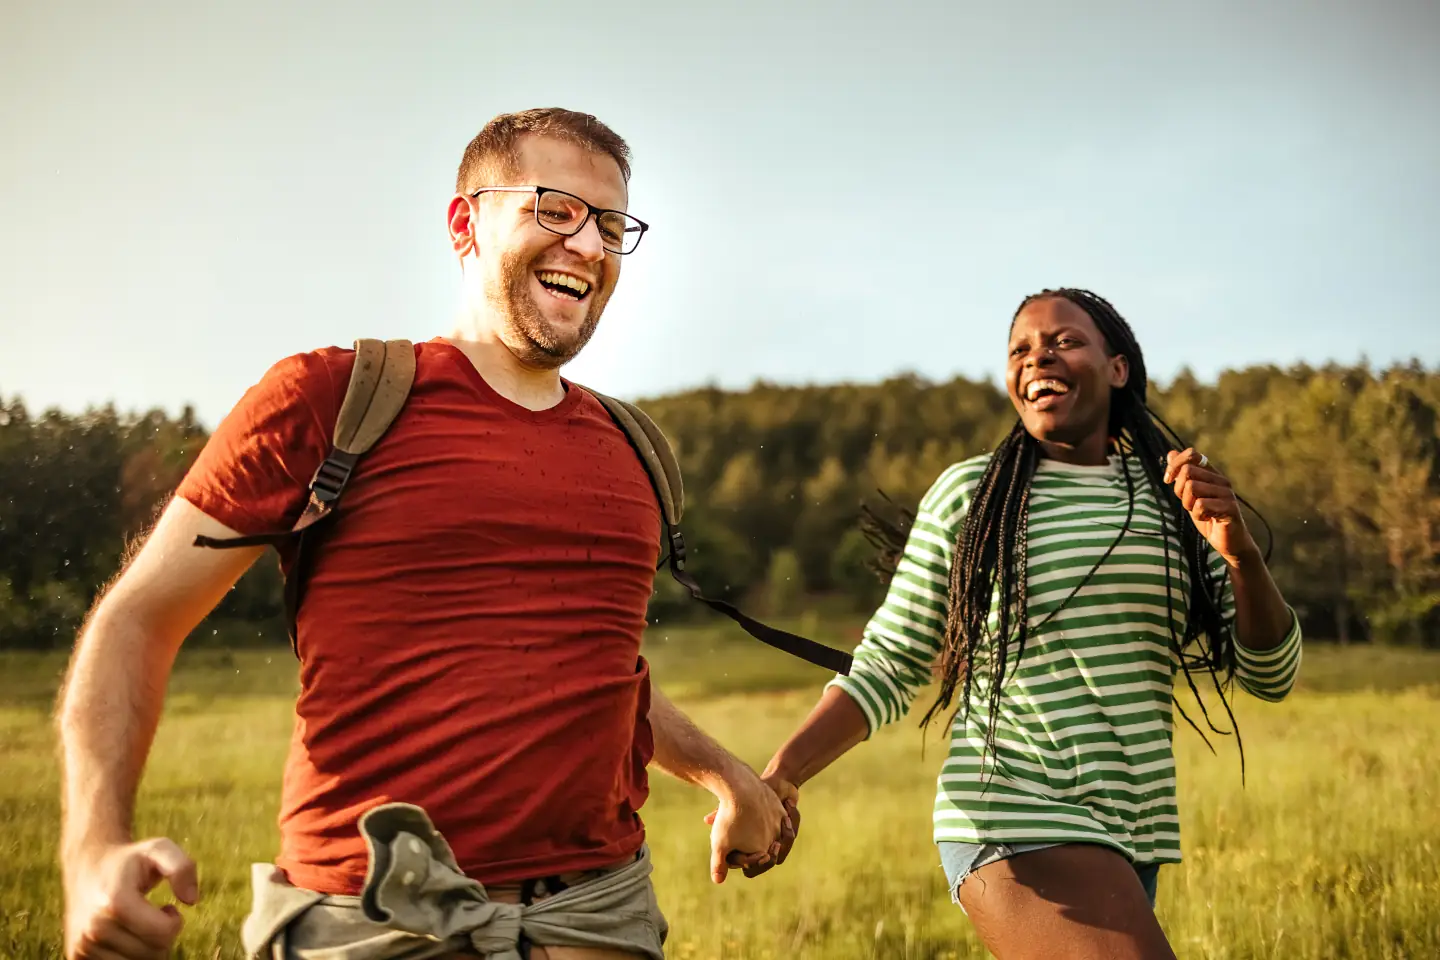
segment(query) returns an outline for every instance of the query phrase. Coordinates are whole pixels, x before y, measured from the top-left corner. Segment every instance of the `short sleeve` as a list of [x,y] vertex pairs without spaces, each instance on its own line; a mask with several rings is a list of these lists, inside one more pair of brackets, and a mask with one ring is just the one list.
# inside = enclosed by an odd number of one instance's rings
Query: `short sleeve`
[[244,536],[288,530],[303,509],[310,480],[329,449],[329,435],[354,355],[341,356],[341,351],[331,350],[292,355],[272,366],[223,419],[179,485],[175,494]]

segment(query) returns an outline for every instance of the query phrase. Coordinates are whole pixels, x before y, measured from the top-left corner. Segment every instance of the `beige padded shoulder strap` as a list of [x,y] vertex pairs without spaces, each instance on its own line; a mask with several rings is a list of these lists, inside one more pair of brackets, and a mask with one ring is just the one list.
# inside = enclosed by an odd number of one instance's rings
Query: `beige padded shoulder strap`
[[403,407],[412,386],[415,373],[414,344],[407,340],[382,341],[373,339],[362,339],[355,342],[356,357],[349,385],[338,416],[333,437],[333,444],[342,451],[358,455],[367,452],[388,429]]
[[639,454],[657,490],[666,522],[671,527],[677,526],[683,518],[684,502],[683,481],[678,463],[668,439],[648,415],[634,405],[586,388],[589,393],[596,397],[625,431]]

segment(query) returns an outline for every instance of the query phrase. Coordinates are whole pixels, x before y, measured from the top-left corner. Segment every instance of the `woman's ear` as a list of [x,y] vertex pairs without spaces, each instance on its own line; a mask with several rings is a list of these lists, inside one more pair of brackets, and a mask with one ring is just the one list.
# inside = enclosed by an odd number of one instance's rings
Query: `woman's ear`
[[1128,384],[1129,374],[1128,359],[1123,355],[1117,354],[1109,359],[1109,382],[1111,387],[1115,389],[1123,388]]

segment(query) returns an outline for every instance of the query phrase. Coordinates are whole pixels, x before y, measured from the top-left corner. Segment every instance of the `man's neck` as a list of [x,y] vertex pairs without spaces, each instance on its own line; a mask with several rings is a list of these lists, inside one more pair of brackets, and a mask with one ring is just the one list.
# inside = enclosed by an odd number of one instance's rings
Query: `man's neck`
[[503,397],[529,410],[540,411],[554,407],[564,399],[565,391],[558,370],[531,367],[521,362],[507,346],[496,337],[456,331],[444,339],[462,352],[489,386]]

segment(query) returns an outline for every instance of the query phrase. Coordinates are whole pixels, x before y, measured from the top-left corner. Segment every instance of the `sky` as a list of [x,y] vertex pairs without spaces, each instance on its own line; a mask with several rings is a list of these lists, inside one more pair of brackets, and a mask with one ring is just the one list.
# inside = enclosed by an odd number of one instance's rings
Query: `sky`
[[461,292],[443,218],[463,146],[496,113],[555,105],[593,113],[628,139],[635,154],[629,209],[653,226],[624,272],[595,338],[565,376],[622,397],[647,397],[702,384],[873,382],[894,375],[994,377],[1003,363],[1007,321],[1024,295],[1054,285],[1085,286],[1112,300],[1135,328],[1155,380],[1255,363],[1440,361],[1440,5],[1432,0],[1082,3],[513,3],[155,2],[139,5],[86,0],[0,0],[0,396],[73,411],[113,401],[122,410],[194,408],[211,427],[271,364],[289,354],[366,337],[428,338],[449,333]]

